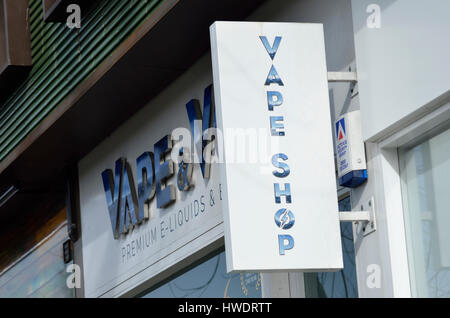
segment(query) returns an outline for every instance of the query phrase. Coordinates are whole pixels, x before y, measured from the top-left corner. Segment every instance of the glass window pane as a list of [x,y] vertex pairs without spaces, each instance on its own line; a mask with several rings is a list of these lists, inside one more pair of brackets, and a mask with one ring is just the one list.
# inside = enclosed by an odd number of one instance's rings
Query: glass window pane
[[[307,298],[358,298],[358,293],[355,262],[355,254],[354,249],[352,223],[350,222],[340,222],[341,232],[343,254],[344,269],[338,272],[305,273],[304,277],[305,285],[305,293]],[[339,211],[351,211],[350,196],[344,199],[339,201]]]
[[17,297],[22,298],[26,297],[35,298],[49,297],[54,298],[69,298],[74,297],[74,289],[69,289],[66,284],[67,277],[66,268],[68,264],[64,264],[63,249],[63,244],[68,238],[67,229],[67,225],[64,223],[49,237],[43,241],[37,248],[33,250],[13,266],[0,274],[0,298],[4,298]]
[[228,275],[226,271],[225,252],[221,253],[211,258],[190,270],[158,288],[148,293],[144,297],[160,298],[164,297],[169,298],[174,297],[181,298],[185,297],[196,298],[244,298],[248,297],[255,298],[261,298],[261,279],[259,273],[234,274]]
[[440,134],[412,148],[400,151],[400,161],[402,184],[402,190],[409,264],[413,297],[450,297],[450,291],[450,191],[450,129]]

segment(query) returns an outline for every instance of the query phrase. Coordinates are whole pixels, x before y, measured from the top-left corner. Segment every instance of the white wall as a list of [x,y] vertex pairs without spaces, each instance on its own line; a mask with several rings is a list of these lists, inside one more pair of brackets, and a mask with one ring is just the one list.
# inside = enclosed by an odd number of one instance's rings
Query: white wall
[[[449,16],[450,8],[450,0],[352,0],[352,7],[355,35],[356,58],[359,81],[363,133],[365,140],[375,141],[386,136],[399,126],[414,119],[430,109],[424,106],[450,89],[450,20]],[[367,24],[367,18],[372,14],[365,12],[369,4],[378,4],[381,9],[381,28],[369,28]]]

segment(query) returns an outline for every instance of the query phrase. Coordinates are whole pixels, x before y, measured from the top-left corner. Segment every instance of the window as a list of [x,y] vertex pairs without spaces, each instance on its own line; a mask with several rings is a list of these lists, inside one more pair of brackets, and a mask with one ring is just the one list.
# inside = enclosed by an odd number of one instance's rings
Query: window
[[400,149],[399,154],[406,236],[411,287],[413,297],[450,297],[450,164],[450,129],[415,145]]
[[68,264],[64,264],[63,251],[63,243],[68,240],[67,227],[67,223],[62,223],[60,226],[11,266],[0,273],[0,298],[21,297],[40,298],[44,297],[61,298],[69,298],[74,297],[74,289],[69,289],[65,283],[69,274],[65,271]]
[[226,273],[225,253],[223,251],[218,254],[210,258],[184,273],[152,291],[147,293],[142,297],[149,298],[161,298],[163,297],[170,298],[174,297],[179,298],[183,297],[198,298],[261,298],[261,276],[257,273],[233,274],[230,275]]

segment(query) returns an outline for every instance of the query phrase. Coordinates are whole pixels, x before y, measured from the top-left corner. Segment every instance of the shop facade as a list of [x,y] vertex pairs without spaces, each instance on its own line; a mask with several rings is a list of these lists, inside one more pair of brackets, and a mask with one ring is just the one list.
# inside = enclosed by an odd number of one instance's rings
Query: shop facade
[[[11,215],[29,199],[33,208],[27,217],[41,220],[39,225],[6,217],[13,229],[26,229],[23,240],[14,242],[0,264],[5,264],[0,277],[1,296],[50,296],[60,288],[59,296],[78,297],[449,297],[450,289],[447,251],[449,215],[447,208],[450,164],[449,47],[445,39],[450,27],[445,14],[450,9],[448,1],[364,0],[343,1],[311,0],[273,1],[220,1],[213,7],[206,1],[197,1],[193,4],[167,1],[118,1],[116,5],[99,2],[91,7],[85,25],[79,30],[64,31],[64,24],[52,29],[42,21],[45,32],[64,32],[75,41],[92,37],[91,42],[81,42],[80,51],[89,50],[85,58],[99,52],[105,52],[67,75],[80,81],[66,87],[68,95],[51,95],[51,86],[41,88],[49,113],[35,113],[45,118],[27,131],[5,120],[5,136],[11,136],[14,125],[23,130],[28,139],[6,139],[13,152],[4,151],[2,174],[6,191],[10,182],[17,190],[2,206]],[[171,170],[166,163],[180,149],[170,145],[174,129],[183,128],[195,135],[188,103],[194,103],[200,111],[195,116],[212,125],[213,117],[204,116],[214,99],[212,95],[213,72],[208,27],[216,20],[316,23],[323,24],[328,72],[357,75],[357,79],[340,80],[330,75],[328,88],[333,136],[337,139],[334,123],[342,114],[359,110],[366,154],[368,181],[355,189],[337,187],[336,197],[340,211],[374,210],[376,215],[376,231],[363,235],[363,223],[340,223],[344,267],[342,271],[315,273],[289,272],[266,273],[252,272],[226,274],[223,209],[221,204],[223,185],[216,163],[208,167],[200,163],[193,165],[191,186],[188,191],[180,191],[185,166],[174,165]],[[33,65],[42,53],[56,52],[44,44],[47,38],[57,41],[53,49],[73,43],[68,39],[45,37],[33,39],[39,32],[31,28]],[[128,212],[127,202],[143,209],[142,219],[111,214],[121,203]],[[29,278],[20,274],[36,257],[42,254],[39,270]],[[116,43],[100,41],[99,21],[103,21],[103,35],[111,33],[111,42],[119,33],[122,39]],[[79,275],[77,288],[64,288],[68,275]],[[26,98],[26,86],[12,96],[19,102],[31,104]],[[118,202],[114,197],[123,185],[130,201]],[[31,1],[33,19],[40,15],[40,1]],[[4,229],[1,240],[5,246],[14,233]],[[25,286],[26,281],[40,291],[34,294],[17,286]],[[16,107],[18,102],[10,101],[1,106],[4,111]],[[53,260],[45,256],[47,250],[61,256]],[[33,90],[33,71],[26,81]],[[30,177],[21,182],[23,168]],[[40,173],[30,162],[42,164]],[[16,118],[29,108],[17,109]],[[44,43],[41,49],[33,51],[38,42]],[[56,87],[73,82],[61,80]],[[139,201],[140,193],[145,193],[146,200]],[[70,67],[79,59],[61,66]],[[188,22],[196,11],[196,20]],[[72,256],[64,260],[64,251]]]

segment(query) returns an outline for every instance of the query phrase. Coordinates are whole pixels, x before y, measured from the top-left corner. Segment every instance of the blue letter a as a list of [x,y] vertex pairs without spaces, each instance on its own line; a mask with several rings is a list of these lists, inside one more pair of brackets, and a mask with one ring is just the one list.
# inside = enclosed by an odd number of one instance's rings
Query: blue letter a
[[202,173],[204,178],[210,178],[210,160],[206,160],[205,156],[211,156],[211,154],[204,154],[205,147],[212,141],[206,140],[203,137],[207,130],[211,128],[216,128],[216,124],[215,109],[213,95],[213,86],[211,85],[205,89],[204,96],[203,114],[198,100],[193,99],[186,104],[187,111],[192,133],[194,140],[194,146],[201,159],[200,164]]

